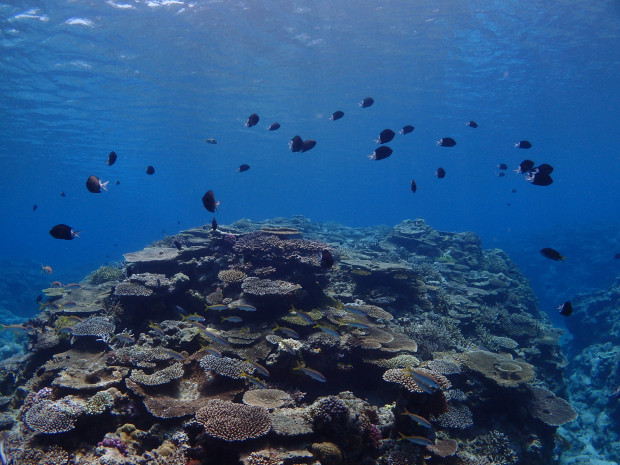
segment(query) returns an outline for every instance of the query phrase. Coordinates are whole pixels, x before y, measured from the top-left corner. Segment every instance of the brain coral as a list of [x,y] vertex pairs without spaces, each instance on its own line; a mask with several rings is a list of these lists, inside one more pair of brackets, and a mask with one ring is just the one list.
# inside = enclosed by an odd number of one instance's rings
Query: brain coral
[[204,426],[207,435],[230,442],[241,441],[262,436],[267,434],[271,428],[271,420],[269,415],[267,409],[257,406],[251,406],[215,399],[210,401],[202,408],[197,411],[195,416],[197,421]]

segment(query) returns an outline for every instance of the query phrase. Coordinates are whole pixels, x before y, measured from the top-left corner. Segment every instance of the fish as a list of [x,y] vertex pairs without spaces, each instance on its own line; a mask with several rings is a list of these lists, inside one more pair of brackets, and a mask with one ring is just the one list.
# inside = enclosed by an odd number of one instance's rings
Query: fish
[[573,313],[573,309],[572,304],[570,301],[566,301],[558,307],[559,313],[564,316],[569,316]]
[[77,303],[72,301],[60,305],[62,310],[67,309],[75,308],[77,307]]
[[279,123],[275,122],[274,122],[266,129],[269,131],[274,131],[280,128],[282,126]]
[[238,309],[244,311],[249,311],[253,312],[256,311],[256,307],[253,306],[248,304],[236,304],[238,305],[233,305],[232,308]]
[[64,198],[66,197],[66,193],[63,191],[61,191],[60,194],[61,197]]
[[149,175],[153,175],[155,172],[155,170],[153,166],[149,165],[146,169],[146,174]]
[[131,344],[135,343],[135,339],[131,333],[120,333],[122,334],[117,334],[113,336],[110,340],[111,343],[112,341],[117,340],[125,344]]
[[358,304],[345,304],[344,307],[345,310],[353,313],[360,316],[367,317],[367,313],[360,309]]
[[268,372],[267,368],[260,364],[247,358],[245,362],[251,365],[257,372],[266,377],[270,376],[269,370]]
[[50,283],[50,287],[56,287],[58,288],[63,287],[62,282],[58,281],[53,281],[55,282]]
[[526,173],[530,171],[534,166],[534,162],[532,160],[526,159],[520,163],[518,168],[514,171],[519,174]]
[[221,352],[215,349],[208,347],[204,346],[200,348],[203,349],[208,353],[217,357],[221,358],[223,355]]
[[309,139],[304,141],[302,146],[301,151],[302,153],[310,150],[315,147],[317,143],[315,140]]
[[33,212],[37,210],[38,206],[39,205],[35,204],[32,206],[32,210]]
[[511,193],[515,193],[518,191],[515,189],[511,189],[510,191]]
[[522,140],[514,144],[514,146],[515,148],[528,149],[532,147],[532,145],[530,142],[526,140]]
[[305,312],[301,310],[296,309],[293,305],[290,311],[291,313],[296,314],[302,318],[305,322],[311,325],[315,325],[317,323],[316,322],[310,315]]
[[335,111],[329,118],[329,120],[335,121],[340,119],[344,116],[344,112],[340,111]]
[[368,325],[362,322],[354,320],[340,320],[339,322],[339,326],[349,326],[360,329],[368,329],[369,327]]
[[318,323],[313,326],[313,328],[319,329],[325,333],[338,338],[340,337],[339,333],[332,329],[322,325],[319,325]]
[[32,327],[24,325],[25,324],[12,324],[8,325],[0,324],[1,329],[0,332],[7,330],[15,334],[25,334],[29,332],[29,331],[33,329]]
[[223,337],[209,330],[204,330],[202,331],[206,336],[214,342],[217,343],[224,345],[229,345],[228,341]]
[[530,181],[533,185],[544,186],[548,186],[552,184],[553,183],[553,179],[548,174],[540,173],[536,173],[527,176],[529,177],[525,178]]
[[110,181],[103,182],[97,177],[93,175],[88,177],[86,183],[86,187],[89,192],[94,193],[101,193],[102,189],[107,192],[107,186]]
[[507,170],[508,168],[508,166],[504,163],[500,163],[502,164],[497,165],[498,169],[503,170]]
[[501,171],[503,172],[500,172],[496,175],[499,177],[503,177],[505,176],[505,172]]
[[267,385],[258,378],[250,375],[242,371],[240,374],[240,376],[246,379],[260,389],[266,389]]
[[433,445],[435,443],[433,441],[425,437],[421,436],[409,435],[411,436],[404,435],[403,433],[399,432],[400,437],[397,441],[407,441],[414,444],[418,445],[425,446]]
[[400,415],[405,415],[411,418],[418,424],[426,428],[431,429],[433,428],[430,422],[424,418],[416,414],[409,412],[406,408],[405,411]]
[[108,159],[106,163],[109,165],[107,166],[112,166],[117,160],[117,154],[113,151],[111,151],[108,156]]
[[414,126],[410,125],[405,125],[399,132],[399,134],[404,135],[408,134],[414,131]]
[[477,128],[478,126],[478,125],[475,121],[471,120],[467,122],[466,121],[465,125],[468,126],[472,128]]
[[411,182],[411,190],[414,194],[417,190],[417,185],[414,179],[412,179]]
[[371,97],[365,97],[359,104],[360,107],[363,108],[367,108],[373,105],[374,103],[374,99]]
[[244,172],[250,169],[250,166],[247,164],[241,164],[238,169],[237,171],[240,172]]
[[435,173],[435,176],[440,179],[444,178],[446,173],[444,169],[441,167],[437,169]]
[[57,330],[57,333],[62,334],[71,334],[73,331],[73,326],[63,326]]
[[218,205],[219,207],[220,201],[216,202],[213,191],[212,190],[208,190],[204,195],[202,198],[202,202],[204,206],[209,212],[213,213],[218,210]]
[[75,283],[69,283],[64,286],[67,288],[75,287],[78,288],[82,288],[82,285],[79,283]]
[[115,183],[115,185],[120,185],[121,184],[119,180],[118,179]]
[[296,135],[290,140],[289,145],[289,149],[293,152],[299,152],[302,150],[304,143],[303,139],[298,135]]
[[233,323],[239,323],[243,321],[243,320],[241,317],[237,316],[231,316],[225,317],[227,316],[221,316],[221,322],[225,322],[227,321]]
[[559,252],[552,248],[544,248],[540,250],[540,253],[545,257],[555,261],[561,261],[565,259],[567,257],[562,256]]
[[228,310],[229,308],[229,306],[225,304],[214,304],[216,305],[211,305],[206,307],[207,310],[221,311]]
[[281,338],[278,338],[278,343],[289,353],[295,355],[295,349],[288,343]]
[[618,254],[615,254],[614,258],[616,259],[620,259],[620,253],[616,253]]
[[51,266],[47,265],[48,266],[41,265],[41,272],[46,272],[46,273],[51,275],[53,272],[53,270]]
[[256,125],[259,121],[260,118],[259,117],[256,113],[252,113],[248,118],[249,119],[245,122],[245,126],[248,127],[252,127]]
[[8,454],[6,450],[6,445],[9,441],[10,431],[5,430],[0,433],[0,465],[8,465],[12,464],[13,460]]
[[334,260],[333,256],[329,250],[325,249],[321,252],[320,257],[320,263],[321,267],[326,268],[331,268],[334,264]]
[[554,169],[552,166],[546,163],[544,163],[532,169],[530,172],[531,173],[533,172],[534,174],[538,173],[542,174],[546,174],[548,175],[552,173]]
[[394,139],[395,135],[394,131],[390,129],[384,129],[384,130],[380,132],[379,136],[375,141],[378,143],[382,144],[387,143]]
[[389,147],[384,145],[377,148],[373,153],[374,154],[369,155],[369,158],[373,160],[380,160],[388,158],[393,152],[393,150]]
[[277,323],[275,323],[275,328],[271,331],[273,332],[280,331],[288,336],[294,339],[299,339],[300,337],[298,333],[294,330],[290,328],[281,326]]
[[150,321],[148,327],[152,329],[158,337],[164,338],[165,337],[165,333],[161,327],[154,323],[155,322]]
[[216,139],[212,138],[208,138],[204,140],[206,141],[204,142],[215,145],[216,144],[218,143]]
[[453,147],[456,145],[456,141],[452,138],[448,137],[444,137],[437,141],[436,140],[437,145],[444,147]]
[[72,240],[77,237],[79,238],[79,233],[82,231],[75,231],[69,226],[65,224],[57,224],[48,232],[54,239]]
[[201,323],[205,321],[205,318],[200,315],[196,313],[198,312],[188,315],[182,315],[181,317],[182,321],[188,321],[199,322]]
[[171,358],[175,360],[180,361],[185,359],[185,356],[181,353],[175,351],[171,349],[166,348],[162,350],[164,351],[163,352],[170,356]]
[[317,381],[321,382],[325,382],[327,381],[325,377],[325,376],[316,370],[309,368],[308,368],[302,363],[298,363],[297,367],[293,368],[293,370],[297,370],[301,372],[307,376]]
[[175,247],[179,250],[182,250],[182,244],[177,240],[176,239],[173,243]]
[[215,216],[212,220],[211,227],[212,231],[216,231],[218,226],[218,224],[216,219]]

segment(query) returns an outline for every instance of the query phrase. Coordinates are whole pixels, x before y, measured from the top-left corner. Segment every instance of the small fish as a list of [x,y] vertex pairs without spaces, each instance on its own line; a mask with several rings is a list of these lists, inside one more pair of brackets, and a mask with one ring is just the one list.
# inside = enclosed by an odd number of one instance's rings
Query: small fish
[[61,304],[61,309],[67,309],[76,308],[78,303],[70,301],[72,302],[66,302],[68,303]]
[[173,243],[175,247],[179,250],[182,250],[182,244],[177,240],[176,239]]
[[149,165],[146,169],[146,174],[149,175],[153,175],[155,172],[155,170],[153,166]]
[[207,310],[221,311],[228,310],[229,308],[229,306],[225,304],[214,304],[216,305],[211,305],[206,307]]
[[0,465],[11,465],[13,462],[11,456],[7,453],[6,448],[7,443],[9,442],[10,432],[5,430],[0,433]]
[[60,328],[57,331],[58,334],[71,334],[73,331],[73,327],[71,326],[64,326]]
[[290,337],[294,339],[299,339],[300,337],[298,333],[294,330],[290,328],[279,326],[276,322],[275,326],[276,325],[274,329],[272,330],[273,332],[280,331]]
[[74,315],[66,317],[66,321],[69,322],[73,323],[71,324],[76,324],[79,322],[83,321],[83,318]]
[[312,327],[319,329],[325,333],[338,338],[340,337],[339,333],[332,329],[325,326],[319,325],[320,324],[316,324]]
[[295,355],[296,353],[295,349],[288,343],[281,338],[279,338],[278,341],[279,345],[280,345],[289,353]]
[[58,288],[63,287],[62,283],[59,281],[55,281],[51,283],[50,284],[51,287],[56,287]]
[[372,160],[380,160],[388,158],[393,152],[393,151],[390,147],[386,146],[380,146],[373,152],[374,153],[368,156]]
[[64,198],[66,197],[66,193],[63,191],[61,191],[60,194],[61,197]]
[[290,311],[290,312],[299,316],[307,323],[311,325],[315,325],[317,323],[316,322],[310,315],[305,312],[301,310],[296,309],[293,305]]
[[196,313],[188,315],[181,315],[182,321],[188,321],[199,322],[201,323],[205,321],[205,318],[200,315]]
[[616,253],[618,254],[615,254],[614,258],[616,259],[620,259],[620,253]]
[[572,304],[570,301],[566,301],[558,307],[559,313],[564,316],[569,316],[573,313],[573,309]]
[[206,141],[204,142],[215,145],[216,144],[218,143],[216,139],[212,138],[208,138],[204,140]]
[[326,268],[331,268],[334,264],[334,260],[333,256],[329,250],[325,249],[321,252],[320,259],[320,263],[321,267]]
[[340,111],[335,111],[329,118],[329,120],[335,121],[340,119],[344,116],[344,112]]
[[119,180],[118,179],[115,183],[115,185],[120,185],[121,184]]
[[51,266],[47,266],[41,265],[41,272],[44,272],[51,275],[53,272],[53,270]]
[[404,135],[408,134],[414,131],[414,126],[410,125],[405,125],[399,132],[399,134]]
[[34,204],[32,208],[32,210],[33,212],[37,210],[38,206],[37,204]]
[[435,176],[440,179],[444,178],[446,173],[444,169],[441,167],[437,169],[435,173]]
[[212,190],[208,190],[204,195],[202,198],[202,202],[204,206],[209,212],[214,213],[218,209],[217,207],[219,206],[220,202],[216,202],[213,191]]
[[348,326],[360,329],[368,329],[369,327],[368,325],[362,322],[354,320],[341,320],[338,322],[340,327],[341,326]]
[[248,127],[252,127],[256,125],[259,121],[260,118],[259,117],[256,113],[254,113],[249,116],[247,121],[245,122],[245,126]]
[[260,389],[266,389],[267,385],[258,378],[250,375],[244,372],[240,372],[240,376],[246,379]]
[[526,140],[522,140],[514,144],[514,146],[515,148],[528,149],[532,147],[532,145],[530,142]]
[[500,172],[496,175],[499,177],[503,177],[507,174],[506,173],[502,171],[503,172]]
[[298,135],[295,135],[289,142],[289,149],[293,152],[299,152],[302,150],[304,143],[303,139]]
[[161,338],[163,338],[165,337],[165,333],[162,328],[153,322],[151,321],[148,326],[150,328],[155,332],[155,334]]
[[212,231],[216,231],[218,226],[218,224],[216,219],[215,216],[212,220],[211,227]]
[[122,334],[117,334],[113,336],[110,340],[110,342],[117,340],[125,344],[131,344],[135,343],[135,339],[131,333],[120,333]]
[[408,416],[421,426],[425,427],[426,428],[431,429],[433,428],[430,422],[424,418],[420,416],[410,412],[406,409],[405,410],[401,415],[405,415]]
[[472,128],[477,128],[478,126],[478,125],[475,121],[471,120],[467,122],[466,121],[465,125],[468,126]]
[[269,131],[274,131],[280,128],[282,126],[279,123],[275,122],[274,122],[266,129]]
[[232,308],[244,311],[248,311],[252,312],[256,311],[256,307],[253,306],[248,304],[236,304],[238,305],[233,305]]
[[80,238],[79,237],[79,233],[82,231],[74,231],[70,226],[63,224],[56,224],[48,233],[53,237],[57,239],[72,240],[76,237]]
[[302,146],[301,151],[302,153],[310,150],[315,147],[317,143],[315,140],[309,139],[304,141]]
[[185,355],[182,354],[171,349],[166,348],[162,351],[173,359],[179,361],[181,361],[185,359]]
[[437,145],[444,147],[453,147],[456,145],[456,141],[452,138],[448,137],[444,137],[437,141]]
[[200,347],[203,349],[208,353],[211,355],[213,355],[220,358],[223,357],[223,354],[219,351],[213,348],[207,347]]
[[374,103],[374,99],[370,97],[367,97],[363,99],[363,101],[359,103],[359,106],[362,108],[367,108],[373,105]]
[[433,441],[425,437],[421,436],[417,436],[413,435],[409,436],[405,435],[404,434],[399,432],[400,437],[397,441],[407,441],[414,444],[418,445],[425,446],[433,445],[435,443]]
[[534,167],[534,163],[532,160],[526,159],[520,163],[518,168],[514,171],[520,174],[526,173],[528,172]]
[[353,313],[360,316],[366,317],[368,316],[366,312],[365,312],[358,307],[361,307],[357,304],[351,303],[353,304],[346,304],[344,305],[344,309],[349,312]]
[[197,328],[202,331],[207,331],[208,329],[205,325],[197,321],[188,321],[188,325],[189,324],[192,326]]
[[417,190],[417,185],[414,179],[412,179],[411,182],[411,190],[414,194]]
[[245,360],[245,362],[251,365],[257,372],[266,377],[270,377],[270,374],[266,367],[256,362],[251,360],[249,358]]
[[25,324],[14,324],[6,325],[0,324],[1,329],[0,332],[7,330],[15,334],[25,334],[29,332],[29,331],[33,329],[32,327],[24,325]]
[[244,172],[249,170],[250,168],[251,167],[247,164],[243,164],[241,165],[240,165],[237,171],[240,172]]
[[108,166],[111,166],[116,162],[117,158],[117,154],[113,151],[111,151],[108,156],[108,158],[107,162]]
[[378,138],[374,141],[380,144],[384,144],[390,142],[395,137],[395,133],[393,130],[389,129],[384,129],[380,134]]
[[440,389],[440,387],[436,380],[431,376],[427,374],[413,369],[408,365],[405,370],[409,376],[413,377],[418,386],[428,393],[432,393],[434,389],[435,390]]
[[203,332],[206,336],[214,342],[217,343],[224,345],[229,345],[228,341],[223,337],[209,330],[204,329]]
[[567,258],[563,256],[557,251],[552,248],[544,248],[540,250],[540,253],[545,257],[555,261],[561,261]]
[[326,382],[326,380],[325,376],[316,370],[309,368],[308,368],[303,364],[298,364],[297,367],[293,368],[293,370],[297,370],[301,372],[307,376],[317,381],[322,382]]
[[502,164],[497,165],[498,169],[503,170],[507,170],[508,168],[508,166],[504,163],[500,163]]
[[515,193],[518,191],[515,189],[511,189],[510,191],[511,193]]
[[227,316],[221,316],[221,322],[225,322],[227,321],[233,323],[239,323],[243,321],[243,320],[241,317],[237,316],[231,316],[225,317]]

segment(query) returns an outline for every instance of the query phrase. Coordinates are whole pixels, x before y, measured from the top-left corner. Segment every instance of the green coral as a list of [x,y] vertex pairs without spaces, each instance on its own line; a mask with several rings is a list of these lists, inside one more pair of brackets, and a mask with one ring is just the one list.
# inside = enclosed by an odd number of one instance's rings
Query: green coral
[[101,284],[112,281],[121,281],[124,277],[124,267],[119,264],[114,265],[104,265],[99,268],[91,273],[85,278],[87,283],[96,285]]

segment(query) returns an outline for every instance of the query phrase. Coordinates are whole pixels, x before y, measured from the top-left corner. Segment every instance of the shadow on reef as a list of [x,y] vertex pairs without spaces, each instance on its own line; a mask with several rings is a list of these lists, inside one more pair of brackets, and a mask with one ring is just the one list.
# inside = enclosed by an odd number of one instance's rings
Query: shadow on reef
[[[562,372],[567,362],[558,348],[559,331],[548,325],[525,278],[501,250],[482,250],[479,238],[472,233],[446,233],[433,230],[421,220],[406,221],[397,226],[356,229],[333,224],[316,224],[297,217],[257,223],[243,220],[214,232],[205,227],[187,230],[125,257],[124,271],[103,268],[92,273],[79,287],[45,289],[44,310],[28,323],[28,353],[5,360],[0,370],[2,450],[18,464],[183,465],[239,464],[421,464],[436,465],[549,464],[557,462],[556,428],[577,416],[568,403],[553,393],[563,394]],[[320,258],[329,251],[337,259],[334,265]]]

